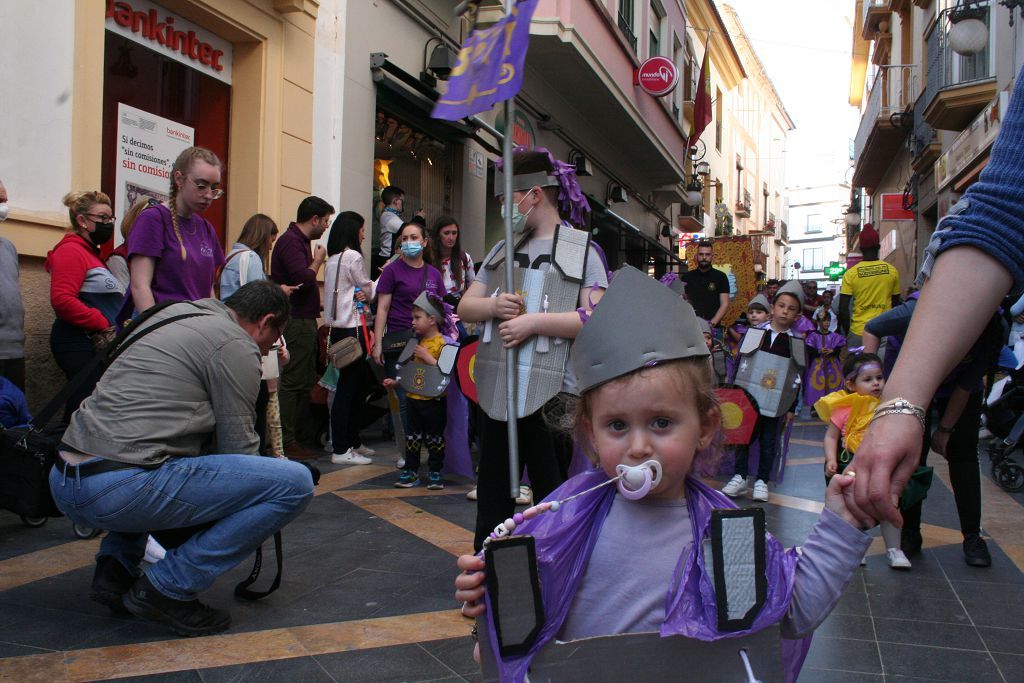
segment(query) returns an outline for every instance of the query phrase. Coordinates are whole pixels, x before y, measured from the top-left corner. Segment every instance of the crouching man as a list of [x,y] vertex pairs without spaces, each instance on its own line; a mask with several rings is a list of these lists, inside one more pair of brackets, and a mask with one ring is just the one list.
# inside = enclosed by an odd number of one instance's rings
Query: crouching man
[[[284,459],[258,457],[259,440],[254,428],[256,402],[261,376],[260,359],[280,336],[290,314],[289,302],[279,286],[267,280],[248,284],[223,303],[214,299],[170,305],[139,325],[123,344],[129,344],[106,371],[92,394],[74,414],[60,446],[60,456],[50,474],[50,487],[58,507],[73,521],[109,532],[100,545],[90,597],[116,611],[127,611],[141,618],[164,623],[180,635],[196,636],[222,632],[230,626],[230,613],[202,604],[196,596],[253,552],[260,544],[300,514],[312,497],[313,483],[308,468]],[[140,569],[149,531],[207,525],[143,574]],[[141,335],[149,326],[182,313],[193,315]]]

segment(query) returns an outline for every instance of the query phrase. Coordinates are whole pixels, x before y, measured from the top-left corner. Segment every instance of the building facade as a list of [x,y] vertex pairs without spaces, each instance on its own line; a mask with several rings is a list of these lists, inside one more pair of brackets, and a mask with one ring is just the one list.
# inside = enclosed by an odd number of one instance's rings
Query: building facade
[[850,200],[850,186],[845,184],[834,184],[817,186],[787,188],[788,206],[789,255],[784,264],[782,276],[787,279],[797,278],[817,282],[819,291],[827,287],[837,288],[837,283],[828,279],[824,269],[832,263],[845,264],[846,260],[844,211]]
[[881,235],[881,257],[897,266],[904,289],[913,282],[929,238],[937,223],[984,168],[1024,54],[1021,11],[990,0],[969,3],[967,14],[955,0],[906,0],[902,1],[858,0],[855,7],[849,103],[863,112],[854,143],[853,188],[864,188],[861,212],[864,222],[872,222]]
[[[122,104],[193,131],[195,143],[212,149],[223,159],[226,196],[206,214],[226,243],[238,234],[244,221],[256,211],[268,214],[284,227],[293,217],[298,200],[312,191],[314,48],[318,3],[314,0],[165,0],[158,5],[146,0],[51,0],[44,15],[36,2],[0,4],[0,60],[8,66],[5,78],[9,95],[0,100],[0,115],[7,139],[0,163],[0,175],[10,195],[10,218],[0,226],[0,233],[14,243],[20,255],[22,291],[26,306],[26,356],[29,398],[34,408],[54,394],[63,379],[50,358],[48,338],[54,315],[49,303],[49,277],[42,268],[45,255],[62,237],[69,220],[60,199],[69,191],[100,189],[119,200],[115,187],[122,122],[117,114]],[[168,193],[169,180],[154,170],[151,178],[132,191],[158,196]]]

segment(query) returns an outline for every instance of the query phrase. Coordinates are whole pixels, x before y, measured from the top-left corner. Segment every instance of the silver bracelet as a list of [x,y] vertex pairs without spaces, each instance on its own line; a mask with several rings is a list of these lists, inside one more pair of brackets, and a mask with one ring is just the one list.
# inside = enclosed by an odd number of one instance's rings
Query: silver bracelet
[[887,415],[892,415],[901,414],[914,416],[919,422],[923,430],[925,426],[926,416],[925,409],[911,403],[906,399],[901,397],[897,397],[876,406],[871,422]]

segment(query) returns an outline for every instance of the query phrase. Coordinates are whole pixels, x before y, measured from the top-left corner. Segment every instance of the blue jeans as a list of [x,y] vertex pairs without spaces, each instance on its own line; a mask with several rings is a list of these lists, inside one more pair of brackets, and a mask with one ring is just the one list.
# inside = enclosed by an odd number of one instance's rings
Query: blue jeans
[[301,513],[312,497],[313,485],[309,471],[302,465],[282,459],[245,455],[211,455],[194,457],[172,457],[156,469],[129,468],[77,478],[72,467],[66,477],[59,464],[50,471],[49,482],[57,507],[74,522],[109,532],[102,542],[97,557],[112,556],[137,575],[149,531],[187,527],[214,522],[177,548],[167,550],[166,557],[148,570],[148,578],[161,593],[176,600],[190,600],[251,554],[255,548]]

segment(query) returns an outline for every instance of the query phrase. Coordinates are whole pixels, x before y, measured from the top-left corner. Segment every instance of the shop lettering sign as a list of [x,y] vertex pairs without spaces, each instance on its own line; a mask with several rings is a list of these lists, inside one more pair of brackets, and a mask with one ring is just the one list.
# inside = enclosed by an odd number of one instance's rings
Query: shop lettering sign
[[227,83],[231,83],[232,43],[146,0],[106,0],[106,28],[111,31]]

